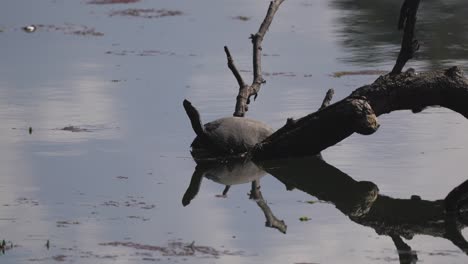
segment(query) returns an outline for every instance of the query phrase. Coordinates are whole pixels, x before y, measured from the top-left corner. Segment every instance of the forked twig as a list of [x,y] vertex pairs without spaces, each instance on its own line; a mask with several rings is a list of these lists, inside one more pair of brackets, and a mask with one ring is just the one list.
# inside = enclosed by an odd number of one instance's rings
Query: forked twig
[[268,29],[272,22],[274,16],[279,7],[284,0],[275,0],[271,1],[266,15],[257,33],[251,35],[251,38],[253,46],[253,81],[251,85],[246,85],[234,64],[232,57],[227,46],[224,47],[228,61],[228,66],[234,75],[239,85],[239,92],[236,101],[235,111],[233,115],[239,117],[243,117],[248,110],[248,105],[250,102],[250,97],[253,96],[255,100],[261,86],[265,81],[262,76],[261,63],[262,51],[262,47],[261,45],[264,37]]

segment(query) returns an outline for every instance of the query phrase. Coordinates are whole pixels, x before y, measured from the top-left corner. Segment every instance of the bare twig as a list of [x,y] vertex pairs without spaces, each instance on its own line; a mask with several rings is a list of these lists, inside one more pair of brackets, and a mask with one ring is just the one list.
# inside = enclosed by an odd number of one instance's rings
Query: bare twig
[[244,87],[245,85],[245,81],[244,83],[243,79],[238,70],[234,64],[232,57],[229,50],[227,46],[224,46],[224,49],[227,57],[228,63],[228,67],[232,72],[236,79],[239,85],[239,87]]
[[400,11],[400,15],[398,25],[398,30],[404,29],[400,52],[395,65],[391,72],[391,75],[395,75],[401,73],[404,66],[409,59],[413,58],[415,52],[419,49],[419,45],[418,41],[414,39],[414,33],[416,21],[416,16],[420,1],[421,0],[405,0],[402,6]]
[[[247,106],[250,102],[250,97],[253,96],[255,100],[260,88],[261,84],[265,82],[262,76],[261,64],[262,48],[261,44],[266,33],[271,23],[276,12],[281,4],[285,0],[275,0],[270,2],[269,8],[265,17],[257,33],[251,35],[252,42],[253,46],[253,72],[254,78],[252,83],[250,86],[246,85],[240,85],[240,87],[238,95],[236,99],[236,105],[235,109],[234,116],[243,117],[248,110],[248,106]],[[240,84],[239,79],[233,71],[239,84]],[[228,59],[228,65],[229,63],[229,56],[227,51]]]

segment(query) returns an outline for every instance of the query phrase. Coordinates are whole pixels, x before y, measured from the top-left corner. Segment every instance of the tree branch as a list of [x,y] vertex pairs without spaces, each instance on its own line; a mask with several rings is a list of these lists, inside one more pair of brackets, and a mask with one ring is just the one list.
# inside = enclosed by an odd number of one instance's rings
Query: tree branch
[[228,63],[228,67],[232,72],[236,79],[238,83],[241,88],[245,86],[244,80],[238,70],[234,64],[232,57],[229,50],[227,46],[224,46],[224,49],[227,57]]
[[391,72],[392,76],[401,73],[403,68],[407,61],[413,57],[415,53],[419,48],[419,44],[417,40],[413,40],[416,21],[416,16],[419,5],[420,0],[405,0],[402,6],[400,11],[400,15],[398,25],[398,30],[404,29],[400,52],[395,65]]
[[[262,47],[261,45],[264,37],[271,23],[276,12],[281,4],[285,0],[275,0],[271,1],[266,15],[257,33],[252,35],[251,36],[253,47],[253,72],[254,78],[252,83],[250,86],[246,85],[240,85],[239,92],[236,101],[234,116],[243,117],[248,110],[248,105],[250,102],[250,97],[253,96],[255,100],[260,88],[261,84],[265,82],[262,76],[261,63],[262,51]],[[239,79],[236,77],[239,83]]]

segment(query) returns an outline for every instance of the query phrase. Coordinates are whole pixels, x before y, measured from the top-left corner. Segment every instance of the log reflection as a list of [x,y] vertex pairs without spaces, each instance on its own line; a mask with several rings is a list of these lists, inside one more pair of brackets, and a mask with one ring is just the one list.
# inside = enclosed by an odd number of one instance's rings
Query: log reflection
[[400,263],[414,263],[418,260],[416,253],[401,238],[410,240],[416,235],[427,235],[447,239],[468,255],[468,243],[461,234],[461,230],[466,226],[466,207],[468,199],[468,180],[456,188],[444,199],[432,201],[424,200],[417,196],[413,196],[409,199],[399,199],[379,194],[378,188],[374,183],[365,181],[358,181],[322,160],[314,157],[306,158],[264,162],[261,167],[289,187],[294,187],[320,199],[334,204],[336,208],[349,217],[353,222],[373,228],[380,235],[385,235],[391,237],[399,253]]

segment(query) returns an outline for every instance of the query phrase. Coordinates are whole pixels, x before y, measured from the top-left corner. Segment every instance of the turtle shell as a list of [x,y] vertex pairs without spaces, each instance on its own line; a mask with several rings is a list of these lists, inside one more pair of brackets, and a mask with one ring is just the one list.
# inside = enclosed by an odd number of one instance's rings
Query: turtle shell
[[192,155],[196,158],[207,158],[222,155],[240,154],[249,151],[253,146],[262,141],[273,133],[273,129],[267,125],[259,121],[242,117],[226,117],[215,120],[204,125],[204,134],[209,144],[201,140],[199,136],[195,138],[192,144]]

